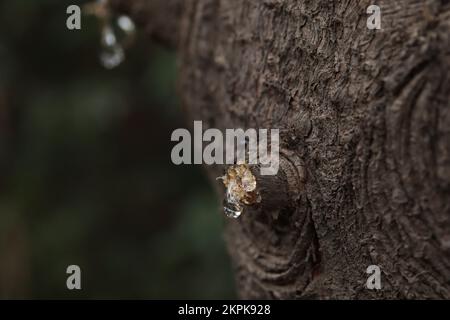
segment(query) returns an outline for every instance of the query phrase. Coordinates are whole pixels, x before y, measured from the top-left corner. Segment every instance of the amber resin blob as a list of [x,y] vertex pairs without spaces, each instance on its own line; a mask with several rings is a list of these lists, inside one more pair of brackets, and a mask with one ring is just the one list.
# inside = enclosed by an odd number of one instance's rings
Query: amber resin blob
[[252,205],[260,202],[261,198],[257,190],[257,183],[256,178],[247,164],[241,164],[237,165],[234,165],[228,168],[225,175],[221,178],[226,188],[226,195],[224,201],[224,212],[228,217],[237,218],[242,214],[245,205]]

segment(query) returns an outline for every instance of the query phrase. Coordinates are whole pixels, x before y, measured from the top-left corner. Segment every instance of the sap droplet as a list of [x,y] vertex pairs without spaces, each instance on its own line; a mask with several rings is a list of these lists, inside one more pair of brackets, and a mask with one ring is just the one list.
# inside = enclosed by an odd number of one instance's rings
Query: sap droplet
[[116,44],[117,45],[106,47],[104,47],[103,50],[100,55],[100,60],[103,66],[108,69],[112,69],[116,67],[122,63],[124,61],[125,57],[124,51],[120,46]]
[[124,49],[122,47],[117,41],[117,39],[111,26],[105,26],[102,32],[102,51],[100,55],[100,60],[103,66],[108,69],[112,69],[118,66],[124,61],[125,57]]
[[242,206],[238,203],[234,202],[230,202],[226,199],[224,199],[224,204],[223,202],[224,208],[224,212],[227,217],[232,218],[237,218],[241,215],[243,210]]
[[235,190],[233,190],[237,187],[234,181],[232,181],[227,185],[226,197],[224,200],[224,212],[227,217],[232,218],[238,218],[242,213],[243,209],[241,204],[240,204],[238,199],[236,199],[235,194]]
[[113,46],[117,44],[117,40],[112,28],[109,26],[107,26],[103,29],[102,34],[102,44],[105,46],[109,47]]
[[135,25],[131,18],[125,15],[123,15],[119,17],[117,21],[118,26],[125,32],[131,34],[129,33],[133,33],[135,30]]

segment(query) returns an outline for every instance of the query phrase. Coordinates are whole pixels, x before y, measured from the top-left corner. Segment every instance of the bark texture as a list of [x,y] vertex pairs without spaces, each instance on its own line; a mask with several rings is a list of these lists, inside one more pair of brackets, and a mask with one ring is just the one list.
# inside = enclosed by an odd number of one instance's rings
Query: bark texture
[[[370,30],[366,27],[368,0],[170,0],[134,1],[113,0],[113,4],[132,13],[149,35],[175,45],[179,53],[179,90],[188,121],[199,120],[214,128],[281,128],[281,149],[288,154],[294,153],[303,161],[305,181],[292,205],[283,209],[257,210],[227,224],[226,235],[229,251],[233,259],[240,297],[248,298],[450,298],[450,2],[445,0],[376,0],[382,11],[382,30]],[[366,268],[374,263],[382,269],[382,290],[374,291],[366,289]],[[208,167],[212,178],[221,175],[224,168]]]

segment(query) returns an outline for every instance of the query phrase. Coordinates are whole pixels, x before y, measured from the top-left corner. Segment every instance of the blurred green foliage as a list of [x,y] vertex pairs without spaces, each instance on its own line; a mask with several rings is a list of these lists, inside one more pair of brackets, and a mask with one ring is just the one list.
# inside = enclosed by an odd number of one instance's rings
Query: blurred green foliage
[[[87,1],[43,0],[0,0],[0,298],[234,298],[233,280],[222,237],[223,220],[214,194],[200,169],[192,166],[174,166],[170,159],[170,134],[175,128],[183,126],[182,114],[175,97],[175,55],[139,37],[123,65],[111,71],[104,70],[99,64],[100,38],[98,22],[94,18],[83,17],[81,31],[66,30],[66,7],[71,4],[82,4]],[[66,290],[66,267],[75,263],[82,268],[82,290],[77,292]]]

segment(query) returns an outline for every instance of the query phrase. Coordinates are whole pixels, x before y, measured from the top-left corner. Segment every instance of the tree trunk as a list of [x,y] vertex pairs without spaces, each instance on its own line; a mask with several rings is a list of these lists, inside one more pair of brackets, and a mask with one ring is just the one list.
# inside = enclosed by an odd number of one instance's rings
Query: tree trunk
[[[304,166],[305,180],[296,200],[282,208],[249,212],[227,223],[226,238],[235,269],[239,295],[243,298],[359,298],[450,298],[450,48],[450,2],[446,0],[380,0],[375,3],[381,7],[381,30],[370,30],[366,27],[368,0],[166,0],[112,0],[113,7],[130,13],[149,35],[177,49],[179,53],[179,91],[188,121],[202,120],[205,126],[217,128],[281,128],[280,148],[286,153],[300,158]],[[378,265],[382,269],[381,290],[366,289],[368,265]],[[207,167],[212,178],[222,175],[224,167]],[[223,188],[214,182],[223,195]]]

